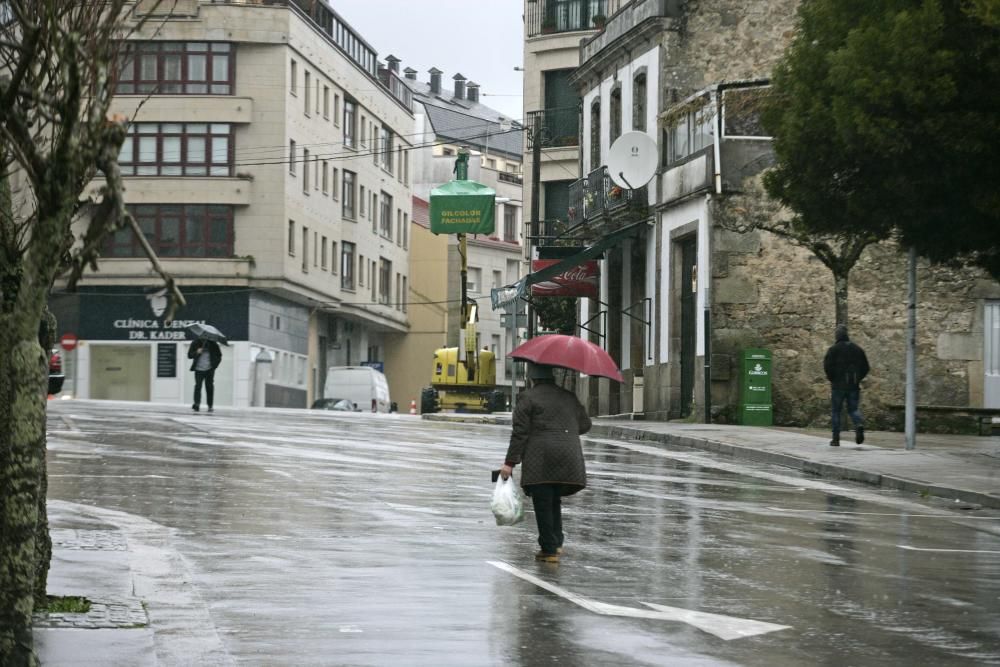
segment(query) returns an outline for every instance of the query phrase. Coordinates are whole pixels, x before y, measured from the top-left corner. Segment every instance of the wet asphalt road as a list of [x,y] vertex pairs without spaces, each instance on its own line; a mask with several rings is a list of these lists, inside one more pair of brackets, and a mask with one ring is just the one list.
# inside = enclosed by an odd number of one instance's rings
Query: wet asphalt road
[[[502,464],[509,427],[424,422],[413,416],[221,409],[213,415],[149,404],[56,401],[49,405],[49,497],[134,514],[172,529],[171,547],[183,557],[220,642],[237,664],[300,665],[1000,665],[1000,513],[977,510],[960,511],[912,496],[806,478],[791,470],[749,464],[691,450],[595,438],[585,441],[590,488],[564,502],[565,554],[559,565],[535,563],[534,517],[515,527],[496,527],[489,510],[491,469]],[[724,615],[679,621],[680,609]]]

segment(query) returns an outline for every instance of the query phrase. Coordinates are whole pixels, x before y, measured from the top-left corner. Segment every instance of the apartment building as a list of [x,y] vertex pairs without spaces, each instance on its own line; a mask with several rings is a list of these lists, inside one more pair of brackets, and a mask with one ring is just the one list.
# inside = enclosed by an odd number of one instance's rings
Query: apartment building
[[[414,95],[414,124],[411,163],[414,201],[413,236],[423,239],[411,249],[411,275],[419,278],[420,293],[412,294],[414,303],[435,302],[412,310],[414,329],[420,333],[402,338],[396,356],[411,366],[391,389],[405,396],[419,396],[419,388],[429,384],[430,360],[436,348],[458,345],[461,323],[461,259],[455,235],[431,235],[426,214],[416,215],[427,206],[431,190],[453,179],[455,163],[460,147],[470,150],[469,178],[492,188],[496,192],[495,231],[490,235],[470,235],[467,239],[468,255],[467,296],[478,304],[477,349],[488,349],[497,355],[497,382],[509,387],[511,366],[505,355],[517,344],[509,330],[501,325],[500,313],[492,310],[489,297],[491,289],[515,282],[523,273],[523,212],[521,162],[523,155],[523,126],[480,101],[480,86],[459,73],[452,76],[453,87],[443,89],[441,69],[431,68],[427,82],[418,80],[416,70],[405,68],[403,81]],[[389,66],[394,72],[400,65],[399,59],[387,55]],[[444,318],[438,318],[438,311],[443,308]],[[429,319],[417,313],[430,313]]]
[[409,139],[413,124],[412,94],[380,61],[375,50],[326,3],[295,0],[228,2],[190,0],[169,4],[170,16],[157,16],[127,38],[112,109],[133,119],[120,158],[127,189],[126,201],[164,266],[177,280],[187,301],[170,325],[163,322],[165,297],[137,242],[126,229],[107,241],[99,273],[90,273],[77,294],[56,293],[51,300],[62,329],[80,337],[75,395],[84,398],[190,403],[193,383],[184,325],[197,321],[214,325],[230,338],[216,376],[216,405],[305,407],[323,395],[328,365],[371,364],[393,374],[384,364],[386,335],[407,331],[408,233],[404,220],[410,218]]

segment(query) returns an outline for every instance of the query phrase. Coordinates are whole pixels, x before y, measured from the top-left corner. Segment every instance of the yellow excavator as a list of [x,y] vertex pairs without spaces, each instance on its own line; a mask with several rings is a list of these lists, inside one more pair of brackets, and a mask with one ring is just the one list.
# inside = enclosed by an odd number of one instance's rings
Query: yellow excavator
[[457,347],[440,348],[435,351],[432,369],[431,386],[424,388],[421,393],[421,413],[431,413],[449,409],[458,412],[488,413],[505,410],[506,405],[506,394],[496,386],[496,361],[494,353],[486,349],[476,350],[476,335],[477,305],[468,305],[469,316]]

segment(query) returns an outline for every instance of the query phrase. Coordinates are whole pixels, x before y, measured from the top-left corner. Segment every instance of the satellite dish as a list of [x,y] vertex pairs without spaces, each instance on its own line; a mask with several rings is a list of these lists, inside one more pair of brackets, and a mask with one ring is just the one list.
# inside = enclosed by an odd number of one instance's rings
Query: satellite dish
[[607,167],[613,181],[622,188],[637,189],[645,185],[653,178],[657,165],[657,146],[655,140],[645,133],[635,131],[622,134],[612,145],[607,156]]

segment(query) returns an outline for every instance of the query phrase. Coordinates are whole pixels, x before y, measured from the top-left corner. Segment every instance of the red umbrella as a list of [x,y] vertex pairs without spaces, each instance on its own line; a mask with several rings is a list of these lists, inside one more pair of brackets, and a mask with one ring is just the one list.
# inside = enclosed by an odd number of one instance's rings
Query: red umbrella
[[556,366],[576,370],[585,374],[606,377],[622,383],[624,380],[615,362],[607,352],[597,345],[578,337],[558,334],[551,334],[537,337],[527,341],[513,350],[509,356],[544,365]]

